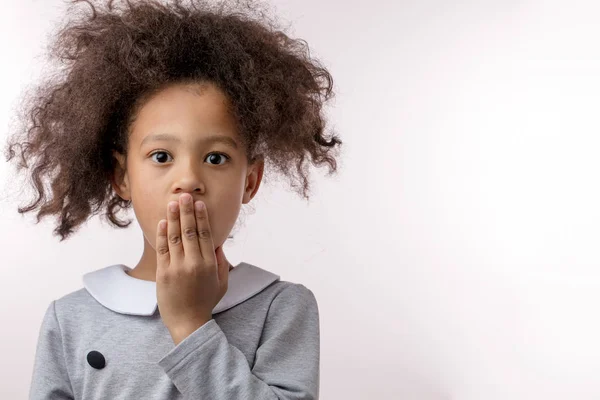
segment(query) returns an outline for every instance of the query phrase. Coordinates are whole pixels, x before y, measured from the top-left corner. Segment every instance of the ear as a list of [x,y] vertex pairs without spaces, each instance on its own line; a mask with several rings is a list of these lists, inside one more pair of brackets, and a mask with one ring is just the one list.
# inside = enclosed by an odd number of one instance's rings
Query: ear
[[246,178],[245,187],[242,204],[247,204],[256,194],[260,186],[262,180],[264,168],[264,159],[260,156],[255,162],[249,165],[248,169],[248,173]]
[[115,168],[111,177],[111,184],[114,191],[124,200],[131,200],[129,181],[126,166],[126,159],[124,155],[116,151],[113,151],[113,157],[117,160]]

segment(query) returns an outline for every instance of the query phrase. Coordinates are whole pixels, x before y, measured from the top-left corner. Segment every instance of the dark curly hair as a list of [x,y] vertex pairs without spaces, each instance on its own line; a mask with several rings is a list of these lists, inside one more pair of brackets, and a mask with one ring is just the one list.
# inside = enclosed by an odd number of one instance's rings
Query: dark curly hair
[[[171,84],[183,82],[212,82],[229,97],[249,161],[264,158],[266,172],[272,170],[289,178],[292,186],[305,198],[309,198],[308,164],[329,166],[329,175],[337,170],[336,156],[340,140],[334,133],[326,137],[323,104],[333,96],[333,81],[329,72],[310,54],[305,40],[291,38],[282,31],[259,3],[250,1],[211,3],[197,0],[162,2],[151,0],[127,0],[118,4],[113,0],[97,6],[90,0],[72,0],[67,15],[73,18],[60,28],[49,47],[49,59],[60,62],[56,72],[26,96],[20,110],[20,127],[8,143],[6,154],[8,162],[16,156],[15,148],[19,147],[20,160],[16,169],[28,168],[37,197],[30,205],[17,209],[21,214],[38,208],[37,223],[46,215],[55,215],[58,221],[53,233],[63,240],[92,215],[102,213],[113,225],[124,228],[133,221],[120,221],[115,213],[131,206],[131,202],[122,199],[112,190],[111,181],[117,161],[112,155],[113,150],[127,155],[128,129],[140,108],[151,95]],[[81,13],[77,3],[86,3],[92,14]]]

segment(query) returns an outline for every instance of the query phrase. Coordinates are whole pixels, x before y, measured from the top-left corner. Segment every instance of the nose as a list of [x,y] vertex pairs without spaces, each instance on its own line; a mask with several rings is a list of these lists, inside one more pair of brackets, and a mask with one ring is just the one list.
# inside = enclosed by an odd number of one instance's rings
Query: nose
[[173,183],[173,192],[179,195],[183,193],[190,193],[195,201],[198,195],[205,193],[205,186],[201,175],[201,166],[195,161],[193,160],[187,163],[182,163],[175,173],[177,177]]

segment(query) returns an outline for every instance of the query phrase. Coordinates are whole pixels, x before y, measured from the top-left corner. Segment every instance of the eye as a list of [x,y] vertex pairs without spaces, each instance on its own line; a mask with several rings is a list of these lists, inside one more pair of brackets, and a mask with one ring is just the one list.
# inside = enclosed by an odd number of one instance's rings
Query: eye
[[[166,160],[164,155],[168,156],[166,157],[170,157],[170,156],[167,152],[163,151],[157,151],[149,155],[152,157],[158,154],[158,155],[162,155],[159,158],[165,161],[168,161]],[[158,163],[160,164],[165,163],[159,161]]]
[[[206,160],[209,160],[211,164],[216,165],[221,165],[231,158],[225,154],[221,153],[211,153],[207,156]],[[221,163],[219,163],[219,159],[220,160],[224,161]]]
[[[210,153],[205,160],[208,160],[210,164],[215,165],[221,165],[231,158],[229,156],[223,153]],[[168,158],[171,157],[166,151],[156,151],[149,156],[154,158],[155,154],[159,156],[153,159],[159,164],[163,164],[169,161]]]

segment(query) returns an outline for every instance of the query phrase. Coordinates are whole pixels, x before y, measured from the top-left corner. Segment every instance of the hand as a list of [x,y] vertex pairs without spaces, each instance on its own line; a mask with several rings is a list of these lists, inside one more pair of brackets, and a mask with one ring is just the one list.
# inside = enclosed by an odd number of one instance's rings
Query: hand
[[[161,220],[158,225],[156,242],[157,260],[156,282],[158,307],[163,322],[170,332],[176,345],[212,318],[212,311],[227,291],[229,268],[229,263],[224,256],[221,246],[215,251],[206,206],[201,200],[192,205],[192,196],[186,193],[179,196],[179,203],[174,201],[169,203],[167,213],[167,220]],[[176,206],[172,210],[169,206]]]

